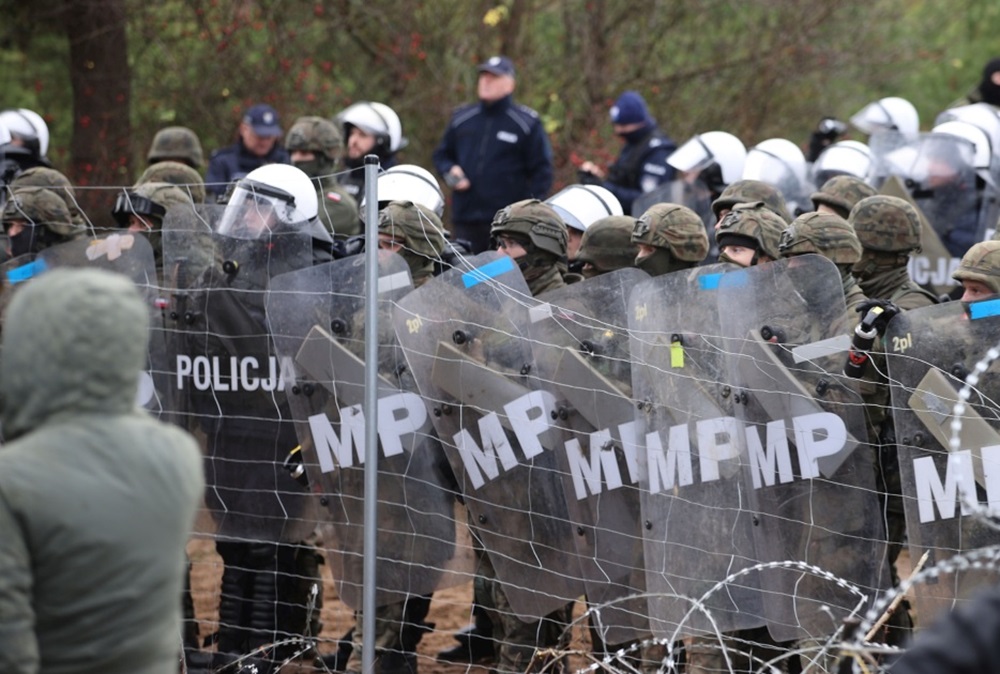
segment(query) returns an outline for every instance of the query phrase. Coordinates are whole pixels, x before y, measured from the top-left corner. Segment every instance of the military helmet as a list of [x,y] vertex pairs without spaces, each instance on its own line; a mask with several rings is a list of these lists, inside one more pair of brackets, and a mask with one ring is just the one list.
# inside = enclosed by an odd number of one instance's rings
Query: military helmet
[[41,166],[37,166],[26,169],[16,176],[9,186],[11,191],[24,187],[43,187],[55,193],[62,198],[71,214],[79,213],[79,207],[75,197],[75,191],[68,178],[62,173],[55,169]]
[[204,162],[203,151],[199,138],[191,129],[181,126],[174,126],[161,129],[155,135],[150,147],[147,158],[150,163],[166,160],[180,161],[195,169],[200,169]]
[[130,190],[122,193],[118,196],[112,214],[118,224],[123,227],[127,227],[129,223],[129,214],[141,215],[155,227],[161,226],[165,213],[175,206],[186,206],[190,208],[193,204],[191,197],[181,188],[168,182],[148,182],[137,185]]
[[318,116],[304,116],[297,119],[286,134],[285,147],[289,152],[296,151],[311,152],[323,154],[326,158],[332,161],[338,158],[342,151],[344,142],[343,135],[337,125],[330,121]]
[[567,255],[568,237],[567,227],[552,207],[537,199],[528,199],[513,203],[498,211],[494,217],[491,228],[491,238],[503,234],[515,234],[527,238],[536,249],[546,252],[558,258],[563,258]]
[[390,235],[395,239],[403,241],[405,252],[411,252],[433,261],[437,261],[447,244],[442,223],[437,214],[423,205],[408,201],[392,201],[379,211],[378,232]]
[[880,252],[890,252],[907,253],[921,250],[921,222],[919,213],[914,206],[904,199],[885,195],[875,195],[863,199],[854,206],[848,219],[864,249]]
[[13,191],[3,210],[2,220],[5,227],[10,222],[24,220],[36,226],[43,226],[58,236],[68,237],[74,234],[75,227],[72,221],[69,210],[63,198],[53,191],[42,187],[25,187],[21,186]]
[[716,231],[716,240],[720,248],[726,245],[748,245],[754,248],[760,253],[776,260],[780,257],[779,246],[781,235],[787,226],[786,222],[769,208],[763,201],[736,204],[720,222]]
[[824,183],[817,192],[813,193],[810,198],[817,209],[822,204],[836,211],[841,217],[846,219],[855,205],[864,198],[872,196],[877,193],[875,189],[860,179],[853,176],[839,175],[831,178]]
[[791,223],[792,218],[787,209],[784,199],[779,191],[773,186],[758,180],[745,179],[734,182],[726,187],[718,198],[712,204],[712,209],[717,218],[723,209],[731,209],[735,204],[742,203],[763,202],[765,206],[782,218],[786,224]]
[[851,225],[839,215],[813,212],[804,214],[795,219],[782,233],[779,243],[779,251],[784,258],[809,253],[819,254],[837,264],[853,265],[860,260],[862,250],[861,245]]
[[951,277],[959,281],[970,280],[979,281],[987,286],[996,294],[1000,295],[1000,241],[991,240],[977,243],[970,248],[963,257],[958,267]]
[[170,160],[158,162],[148,167],[136,182],[136,186],[146,183],[157,182],[170,183],[179,187],[190,195],[192,201],[196,203],[205,203],[206,193],[204,181],[195,169],[182,163]]
[[632,240],[632,234],[636,221],[633,217],[620,215],[601,218],[591,223],[583,234],[576,261],[589,263],[601,271],[611,271],[633,266],[638,250],[638,244]]
[[652,206],[636,220],[632,233],[632,241],[638,244],[645,244],[660,248],[668,249],[674,258],[688,262],[702,262],[708,254],[709,243],[704,223],[694,211],[687,207],[669,203],[660,203]]

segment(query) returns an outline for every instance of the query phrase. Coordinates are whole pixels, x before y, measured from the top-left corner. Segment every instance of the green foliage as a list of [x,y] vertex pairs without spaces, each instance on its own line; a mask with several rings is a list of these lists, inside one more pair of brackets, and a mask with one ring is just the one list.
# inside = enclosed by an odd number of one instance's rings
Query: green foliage
[[[132,74],[133,173],[142,167],[149,139],[163,125],[180,124],[196,129],[207,152],[231,142],[242,111],[251,103],[265,100],[279,109],[286,129],[297,115],[314,114],[331,117],[355,100],[381,100],[399,113],[410,143],[405,160],[427,165],[452,107],[474,99],[475,64],[495,52],[509,52],[519,68],[517,99],[540,112],[552,139],[562,183],[574,180],[574,163],[586,158],[609,161],[619,149],[607,120],[607,107],[622,90],[633,87],[645,95],[656,117],[679,142],[700,130],[727,129],[751,144],[770,137],[785,137],[804,144],[815,122],[826,114],[845,119],[875,97],[898,94],[914,102],[927,129],[938,112],[977,83],[983,63],[994,55],[1000,5],[986,0],[843,0],[832,4],[805,0],[654,0],[639,4],[625,0],[425,0],[404,5],[386,0],[331,0],[324,2],[169,0],[154,3],[127,0],[129,61]],[[11,20],[0,26],[0,80],[4,106],[23,106],[41,111],[52,126],[52,159],[65,166],[72,116],[64,27],[13,0],[0,0],[0,8]]]

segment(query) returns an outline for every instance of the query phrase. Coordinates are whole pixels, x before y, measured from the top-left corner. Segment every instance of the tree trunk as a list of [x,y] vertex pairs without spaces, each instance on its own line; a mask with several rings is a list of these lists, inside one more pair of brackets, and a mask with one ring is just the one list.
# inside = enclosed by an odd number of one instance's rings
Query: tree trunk
[[[130,134],[130,69],[127,56],[125,0],[68,0],[64,6],[63,20],[69,43],[69,67],[73,98],[73,131],[70,149],[71,158],[68,173],[70,180],[79,187],[109,187],[128,183],[128,165]],[[110,207],[114,197],[105,190],[81,189],[76,192],[83,208],[94,224],[111,225]]]

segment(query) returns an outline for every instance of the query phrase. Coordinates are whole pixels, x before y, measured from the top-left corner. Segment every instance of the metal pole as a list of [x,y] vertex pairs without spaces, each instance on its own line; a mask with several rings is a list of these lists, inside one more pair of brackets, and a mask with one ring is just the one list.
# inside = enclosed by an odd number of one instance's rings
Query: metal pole
[[362,628],[363,632],[362,661],[363,674],[374,673],[374,658],[377,535],[377,500],[378,424],[377,411],[378,323],[378,249],[377,222],[378,212],[377,179],[379,160],[376,155],[366,155],[365,160],[365,258],[366,272],[365,295],[365,389],[364,406],[365,432],[363,578]]

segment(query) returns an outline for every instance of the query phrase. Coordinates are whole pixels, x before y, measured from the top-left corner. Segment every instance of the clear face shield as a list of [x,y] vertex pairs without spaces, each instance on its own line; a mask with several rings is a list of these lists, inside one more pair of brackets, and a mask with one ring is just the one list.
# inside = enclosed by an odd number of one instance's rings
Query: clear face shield
[[915,142],[886,154],[886,164],[891,173],[903,178],[915,198],[931,197],[934,190],[951,186],[961,187],[971,182],[970,178],[974,175],[974,148],[971,143],[950,134],[924,134]]
[[237,184],[234,190],[218,226],[218,233],[225,236],[250,240],[265,238],[281,229],[288,230],[290,225],[297,223],[304,223],[308,220],[296,209],[294,195],[273,186],[242,178]]

